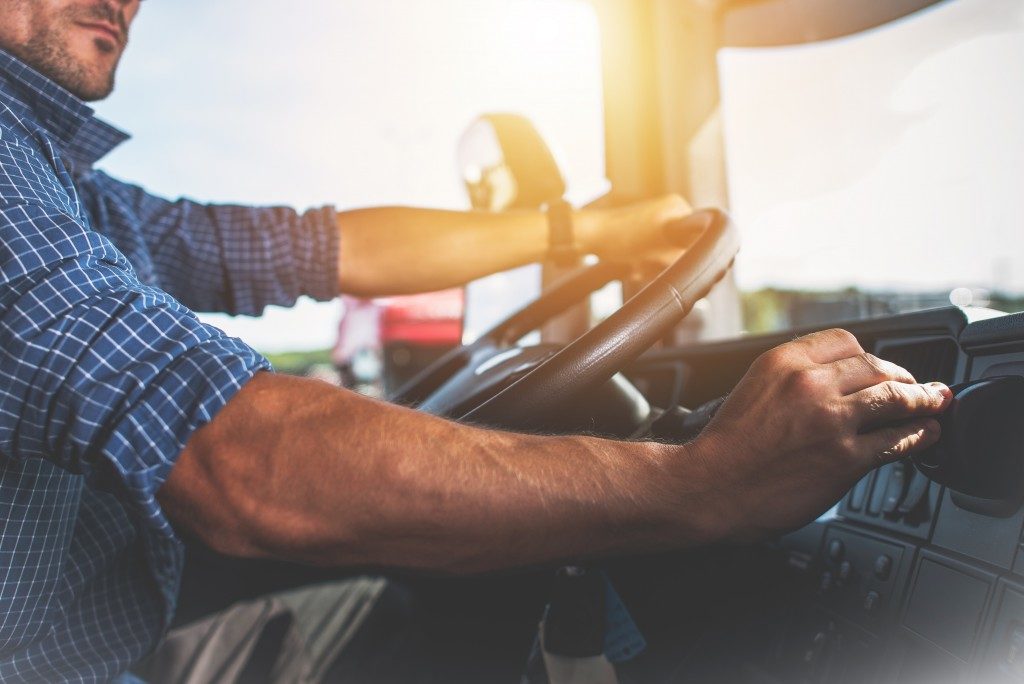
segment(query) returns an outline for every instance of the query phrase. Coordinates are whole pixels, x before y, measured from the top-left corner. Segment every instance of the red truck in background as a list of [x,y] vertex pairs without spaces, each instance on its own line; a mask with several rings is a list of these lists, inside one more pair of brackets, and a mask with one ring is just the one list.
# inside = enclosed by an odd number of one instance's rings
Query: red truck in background
[[462,343],[464,295],[461,287],[432,293],[376,299],[341,298],[344,310],[339,323],[338,338],[332,353],[332,360],[339,371],[344,385],[377,396],[386,396],[442,355]]

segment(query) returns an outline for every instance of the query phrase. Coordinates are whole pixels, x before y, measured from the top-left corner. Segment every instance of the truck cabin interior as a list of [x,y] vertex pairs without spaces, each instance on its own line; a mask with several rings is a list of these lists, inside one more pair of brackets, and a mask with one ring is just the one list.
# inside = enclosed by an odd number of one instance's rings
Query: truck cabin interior
[[[959,307],[920,310],[844,322],[864,348],[909,369],[919,380],[943,381],[957,389],[957,408],[944,417],[944,443],[917,462],[898,462],[873,471],[822,518],[780,539],[761,544],[697,549],[601,562],[647,642],[643,656],[619,666],[621,682],[892,682],[1024,682],[1024,457],[1017,413],[1024,405],[1024,316],[1016,314],[983,320]],[[729,184],[721,72],[729,49],[810,45],[845,39],[959,5],[918,0],[591,0],[602,34],[606,172],[612,191],[606,202],[676,191],[698,206],[730,210],[737,189]],[[729,272],[683,325],[644,353],[619,357],[617,388],[598,393],[581,409],[596,431],[628,438],[640,422],[661,439],[688,439],[701,417],[731,390],[759,354],[797,335],[832,325],[811,325],[742,336],[745,325],[736,279]],[[538,621],[554,592],[553,568],[540,568],[500,576],[452,579],[388,573],[415,594],[422,616],[438,635],[436,672],[453,681],[518,681],[535,638]],[[190,543],[177,623],[185,623],[243,598],[341,576],[339,572],[280,563],[232,560]],[[443,357],[396,395],[405,403],[451,416],[478,415],[482,402],[492,406],[486,423],[523,428],[514,411],[480,397],[502,392],[524,373],[503,376],[500,386],[472,388],[472,403],[444,394],[481,346],[468,345],[466,354]],[[575,318],[528,356],[530,373],[544,366],[584,323]],[[513,343],[552,312],[508,319],[490,342]],[[596,272],[576,287],[592,289],[615,274]],[[503,368],[497,343],[487,350],[487,369]]]

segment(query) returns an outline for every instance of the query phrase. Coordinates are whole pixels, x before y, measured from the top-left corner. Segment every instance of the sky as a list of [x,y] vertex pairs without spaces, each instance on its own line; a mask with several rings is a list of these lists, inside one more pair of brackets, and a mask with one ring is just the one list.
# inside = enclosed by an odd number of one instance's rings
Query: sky
[[1024,293],[1024,9],[1023,0],[958,0],[941,4],[900,21],[855,36],[799,47],[722,50],[719,57],[731,211],[743,233],[743,248],[737,264],[738,281],[744,289],[772,285],[826,289],[856,284],[869,287],[932,291],[966,286]]
[[[203,201],[289,205],[300,209],[331,203],[340,209],[391,204],[456,208],[467,207],[455,159],[456,141],[475,116],[485,111],[515,111],[531,116],[557,153],[573,193],[588,197],[604,178],[599,39],[594,11],[582,0],[311,0],[293,4],[256,0],[150,0],[141,7],[112,97],[96,106],[99,115],[132,133],[133,138],[99,164],[106,171],[168,197],[186,196]],[[270,309],[261,319],[203,317],[263,351],[325,348],[334,342],[339,305],[303,302],[293,310]]]

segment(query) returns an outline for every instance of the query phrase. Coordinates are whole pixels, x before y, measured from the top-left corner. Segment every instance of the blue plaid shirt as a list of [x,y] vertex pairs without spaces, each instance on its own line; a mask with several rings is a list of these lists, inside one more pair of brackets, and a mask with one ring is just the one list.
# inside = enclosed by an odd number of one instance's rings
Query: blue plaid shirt
[[326,208],[299,215],[290,209],[203,205],[185,200],[168,202],[92,169],[92,164],[127,136],[92,117],[92,110],[64,89],[0,51],[0,681],[110,681],[155,646],[173,615],[183,560],[182,547],[155,496],[191,434],[210,419],[267,361],[245,344],[198,320],[191,309],[253,315],[269,304],[289,304],[303,294],[326,300],[336,295],[337,239],[334,210]]

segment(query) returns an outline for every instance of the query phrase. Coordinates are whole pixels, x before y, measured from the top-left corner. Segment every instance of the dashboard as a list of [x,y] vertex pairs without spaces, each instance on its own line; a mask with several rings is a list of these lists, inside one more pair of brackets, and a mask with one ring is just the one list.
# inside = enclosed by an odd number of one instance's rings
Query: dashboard
[[[1017,496],[1010,505],[997,506],[930,481],[909,462],[899,462],[876,469],[850,490],[832,514],[782,539],[777,549],[796,588],[766,621],[771,648],[745,649],[744,679],[761,682],[889,682],[897,684],[948,682],[1024,682],[1024,507]],[[918,380],[955,383],[1007,375],[1024,376],[1024,313],[970,323],[961,309],[948,308],[842,325],[858,337],[865,349],[907,368]],[[650,353],[630,370],[630,377],[656,405],[696,405],[727,392],[759,353],[793,337],[789,335],[758,337]],[[1014,459],[1024,459],[1024,443],[1014,447]],[[1013,489],[1024,494],[1024,482],[1015,482]]]

